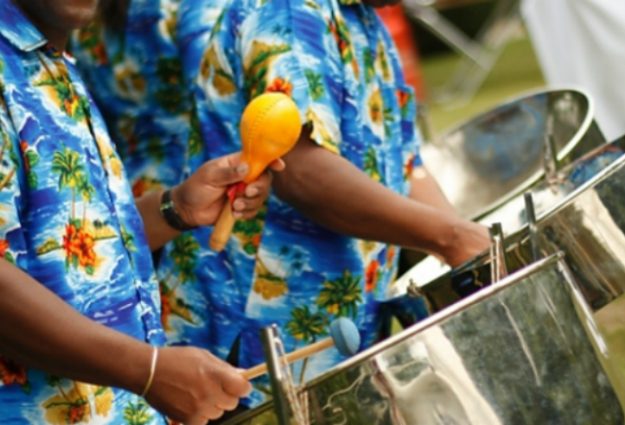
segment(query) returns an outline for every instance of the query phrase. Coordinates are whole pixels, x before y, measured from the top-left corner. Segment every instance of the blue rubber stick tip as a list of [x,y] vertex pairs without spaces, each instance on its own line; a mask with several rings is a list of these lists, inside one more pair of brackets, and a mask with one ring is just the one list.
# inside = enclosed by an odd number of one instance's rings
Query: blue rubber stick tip
[[340,317],[340,318],[333,320],[330,326],[330,335],[333,340],[336,347],[341,354],[345,356],[351,356],[357,353],[360,347],[360,343],[361,343],[359,331],[353,321],[344,317]]

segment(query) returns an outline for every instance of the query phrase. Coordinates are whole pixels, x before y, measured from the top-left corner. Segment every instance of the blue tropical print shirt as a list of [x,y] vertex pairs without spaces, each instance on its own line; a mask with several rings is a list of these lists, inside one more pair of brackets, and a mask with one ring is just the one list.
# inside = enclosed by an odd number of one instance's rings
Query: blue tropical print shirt
[[125,25],[120,29],[105,25],[103,19],[99,19],[73,36],[71,49],[87,87],[101,110],[124,164],[135,195],[140,196],[146,191],[160,187],[171,187],[184,180],[187,152],[197,151],[199,139],[191,132],[192,106],[190,92],[183,81],[177,35],[179,0],[129,0]]
[[[189,176],[188,157],[203,155],[196,115],[192,111],[192,97],[190,87],[181,71],[198,67],[202,51],[194,46],[205,42],[226,0],[213,0],[205,7],[196,7],[196,1],[162,0],[130,0],[126,22],[122,30],[109,28],[101,21],[97,21],[73,37],[72,50],[78,61],[78,67],[103,114],[128,174],[135,197],[160,186],[171,187]],[[162,296],[162,319],[169,345],[193,345],[206,346],[211,329],[208,321],[210,317],[205,291],[189,271],[198,248],[190,236],[184,234],[172,243],[177,270],[186,270],[179,281],[172,283],[166,275],[160,281]]]
[[[155,345],[163,344],[164,337],[159,320],[159,298],[141,218],[137,211],[121,163],[108,136],[104,121],[88,96],[70,57],[47,46],[45,39],[10,0],[0,3],[0,256],[26,272],[82,314],[110,328]],[[129,392],[72,381],[21,366],[0,356],[0,424],[163,424],[163,418],[149,407],[143,399]]]
[[[389,36],[373,9],[357,1],[343,2],[335,0],[233,0],[226,5],[218,21],[210,31],[191,31],[200,42],[189,42],[183,58],[184,74],[195,82],[194,93],[203,141],[202,155],[190,156],[190,167],[195,170],[205,160],[241,149],[239,122],[243,109],[252,98],[266,91],[281,91],[291,96],[299,107],[303,121],[313,124],[313,139],[322,147],[349,160],[372,179],[401,194],[408,195],[408,178],[413,167],[420,164],[418,135],[415,128],[415,105],[413,92],[404,81],[396,51]],[[170,245],[158,270],[159,278],[167,281],[169,288],[202,287],[205,292],[207,313],[202,321],[210,326],[206,347],[220,356],[233,358],[242,367],[249,367],[264,360],[259,334],[261,328],[272,323],[278,323],[287,351],[327,336],[328,325],[333,318],[344,316],[352,318],[360,329],[364,348],[373,345],[378,335],[380,300],[396,273],[398,249],[389,245],[347,237],[333,232],[307,219],[292,207],[271,196],[263,210],[256,219],[236,222],[232,239],[224,251],[218,254],[207,248],[210,229],[199,229],[186,235],[185,245]],[[296,380],[309,378],[329,369],[344,358],[333,348],[296,366]],[[211,0],[193,0],[195,16],[201,16],[198,10],[211,7]],[[193,17],[182,12],[180,21],[192,26]],[[247,403],[253,405],[263,397],[257,391]],[[171,291],[173,296],[182,303],[184,296]],[[191,316],[196,317],[203,312],[196,308]]]

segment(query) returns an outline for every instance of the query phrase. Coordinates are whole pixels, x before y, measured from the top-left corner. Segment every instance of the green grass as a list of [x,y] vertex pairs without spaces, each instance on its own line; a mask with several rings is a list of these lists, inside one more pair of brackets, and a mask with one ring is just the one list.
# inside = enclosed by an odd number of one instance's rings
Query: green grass
[[440,134],[454,126],[471,118],[479,113],[490,109],[508,99],[513,98],[527,91],[544,87],[545,83],[535,55],[528,37],[523,36],[509,41],[487,78],[474,97],[464,104],[439,104],[432,102],[431,95],[446,81],[451,77],[459,60],[459,56],[452,53],[423,59],[421,65],[427,93],[430,98],[425,102],[428,107],[430,121],[434,135]]

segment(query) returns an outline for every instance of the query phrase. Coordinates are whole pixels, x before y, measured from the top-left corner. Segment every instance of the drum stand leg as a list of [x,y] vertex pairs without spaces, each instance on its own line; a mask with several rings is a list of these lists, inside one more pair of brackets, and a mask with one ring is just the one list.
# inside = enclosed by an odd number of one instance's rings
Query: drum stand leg
[[530,246],[531,247],[532,259],[535,262],[541,258],[538,243],[538,234],[537,221],[535,212],[535,208],[531,191],[526,191],[524,195],[525,208],[528,225]]
[[494,284],[508,275],[507,268],[504,243],[504,237],[502,227],[500,223],[493,223],[489,229],[491,241],[490,255],[491,265],[491,283]]
[[261,337],[266,358],[271,385],[273,400],[277,417],[280,425],[307,425],[310,423],[307,406],[307,399],[305,394],[301,394],[294,384],[288,363],[285,359],[286,353],[282,342],[278,334],[277,326],[273,325],[267,327],[262,330]]

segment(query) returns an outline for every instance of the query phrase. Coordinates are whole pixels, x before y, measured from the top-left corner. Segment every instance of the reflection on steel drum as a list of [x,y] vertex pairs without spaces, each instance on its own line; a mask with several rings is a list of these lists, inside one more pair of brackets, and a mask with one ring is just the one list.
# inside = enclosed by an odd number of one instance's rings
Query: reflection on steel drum
[[[306,385],[301,391],[308,399],[311,425],[357,424],[378,425],[516,425],[559,424],[576,425],[625,423],[620,390],[605,369],[605,342],[597,331],[593,316],[561,256],[556,255],[526,267],[501,281],[456,303],[346,361]],[[278,424],[269,404],[232,420],[227,424]]]
[[[535,205],[536,215],[539,221],[544,217],[550,214],[562,204],[578,195],[582,191],[582,187],[592,186],[596,176],[613,164],[621,159],[625,150],[625,136],[593,150],[558,172],[557,180],[551,181],[542,180],[531,189]],[[387,293],[387,298],[391,299],[404,295],[411,281],[420,287],[424,287],[450,271],[449,266],[430,255],[415,265],[390,286]],[[499,208],[481,218],[480,222],[486,225],[494,223],[501,223],[504,231],[509,236],[522,230],[527,224],[523,195],[517,195]]]
[[433,141],[424,143],[420,150],[425,164],[438,182],[446,196],[463,217],[475,219],[499,207],[513,197],[523,192],[539,181],[544,175],[543,167],[546,147],[552,148],[560,166],[567,165],[591,150],[607,142],[594,120],[594,104],[585,92],[573,89],[555,89],[531,93],[509,101],[466,122]]

